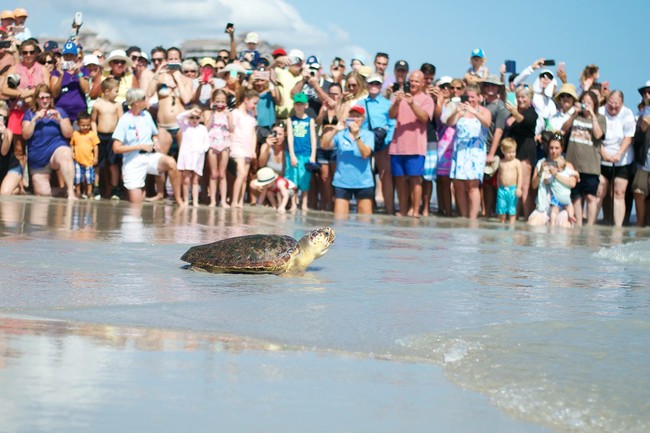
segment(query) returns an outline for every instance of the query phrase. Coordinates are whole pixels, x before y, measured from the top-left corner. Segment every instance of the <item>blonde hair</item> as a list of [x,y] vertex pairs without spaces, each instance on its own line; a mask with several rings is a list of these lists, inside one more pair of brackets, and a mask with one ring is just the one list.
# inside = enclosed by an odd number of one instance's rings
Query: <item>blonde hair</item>
[[500,148],[504,153],[510,151],[515,150],[515,152],[517,148],[517,144],[514,139],[507,137],[509,138],[504,138],[500,143]]
[[529,86],[525,84],[521,84],[523,85],[518,86],[515,91],[516,95],[525,94],[531,101],[534,95],[533,89]]

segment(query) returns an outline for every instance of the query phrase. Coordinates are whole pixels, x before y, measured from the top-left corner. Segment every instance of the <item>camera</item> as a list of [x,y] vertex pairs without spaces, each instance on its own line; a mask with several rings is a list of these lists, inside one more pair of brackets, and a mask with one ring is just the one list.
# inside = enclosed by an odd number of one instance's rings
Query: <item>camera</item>
[[315,77],[316,73],[316,71],[312,70],[310,70],[309,73],[311,77]]
[[404,93],[410,93],[410,84],[409,82],[405,82],[404,85],[404,89],[403,87]]
[[4,48],[6,49],[11,47],[11,41],[7,40],[0,40],[0,49]]
[[17,89],[20,83],[20,75],[16,74],[11,74],[7,76],[7,84],[10,89]]
[[64,70],[69,70],[73,68],[75,64],[75,62],[73,61],[62,61],[61,64],[61,68]]
[[583,103],[581,103],[580,106],[582,110],[587,110],[587,105]]
[[469,97],[466,95],[461,95],[460,98],[460,102],[464,103],[469,101]]

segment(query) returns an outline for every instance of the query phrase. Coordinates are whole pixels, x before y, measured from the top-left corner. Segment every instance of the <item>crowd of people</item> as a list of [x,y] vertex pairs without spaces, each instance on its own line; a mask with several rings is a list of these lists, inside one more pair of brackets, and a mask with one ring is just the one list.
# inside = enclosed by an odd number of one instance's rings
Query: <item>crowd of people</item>
[[[638,88],[642,99],[634,111],[624,105],[624,94],[600,79],[599,67],[588,64],[575,84],[570,83],[563,64],[540,58],[518,74],[505,63],[497,74],[489,74],[483,49],[471,50],[468,70],[458,78],[447,75],[436,78],[436,67],[430,62],[413,69],[406,60],[391,61],[388,53],[377,53],[372,63],[359,55],[346,62],[338,56],[327,64],[299,50],[278,48],[269,54],[258,51],[260,37],[252,32],[245,35],[246,50],[237,51],[234,26],[227,26],[231,49],[220,50],[215,57],[185,58],[178,47],[156,47],[147,52],[136,46],[108,52],[80,46],[74,32],[65,44],[34,39],[26,24],[27,10],[2,11],[0,50],[0,125],[1,139],[0,194],[62,195],[72,199],[127,199],[134,203],[172,198],[180,206],[271,206],[279,212],[314,209],[346,217],[352,208],[363,215],[381,211],[413,218],[429,215],[435,182],[438,215],[471,218],[498,216],[499,221],[527,220],[529,224],[567,226],[595,224],[602,207],[606,220],[619,227],[628,221],[634,199],[638,225],[645,226],[650,188],[650,81]],[[73,31],[82,25],[75,17]]]

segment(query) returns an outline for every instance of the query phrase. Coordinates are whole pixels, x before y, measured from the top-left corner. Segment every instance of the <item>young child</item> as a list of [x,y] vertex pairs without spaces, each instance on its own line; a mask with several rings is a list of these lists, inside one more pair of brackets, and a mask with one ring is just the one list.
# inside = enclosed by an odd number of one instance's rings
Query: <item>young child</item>
[[230,156],[235,160],[237,173],[233,187],[231,203],[232,207],[242,208],[247,184],[247,179],[250,168],[250,164],[256,153],[256,146],[257,142],[256,133],[256,107],[259,100],[258,94],[255,90],[249,89],[244,91],[238,99],[238,106],[231,114],[232,120],[231,145]]
[[[120,177],[120,166],[122,157],[113,152],[113,142],[112,135],[119,119],[123,114],[123,109],[121,104],[116,101],[118,93],[119,85],[118,81],[112,78],[107,78],[101,84],[103,95],[95,101],[91,114],[91,122],[92,130],[97,133],[100,140],[99,153],[99,160],[100,178],[102,178],[104,183],[104,193],[111,187],[110,198],[114,200],[119,200],[119,196],[118,185]],[[109,194],[103,194],[105,197]]]
[[[98,164],[98,146],[100,142],[96,132],[91,130],[91,116],[85,111],[81,111],[77,118],[77,123],[79,130],[73,132],[70,143],[73,152],[75,172],[74,182],[76,196],[85,199],[91,197],[95,179],[95,173],[94,166]],[[82,194],[82,185],[85,187]]]
[[240,52],[238,60],[242,62],[249,62],[253,69],[257,69],[258,66],[261,59],[261,55],[257,49],[259,42],[259,36],[253,32],[249,32],[244,41],[246,43],[247,49]]
[[570,223],[576,223],[575,211],[570,196],[571,188],[557,180],[556,176],[560,173],[566,174],[570,176],[576,173],[567,167],[566,160],[561,156],[554,161],[543,161],[542,168],[541,181],[550,185],[550,189],[551,193],[550,198],[550,225],[553,226],[556,224],[557,218],[561,210],[566,210]]
[[294,95],[294,115],[291,116],[290,121],[287,125],[287,133],[288,151],[286,155],[286,169],[285,177],[296,184],[300,193],[300,200],[302,200],[302,210],[308,210],[307,193],[309,189],[311,180],[311,172],[307,170],[305,164],[310,162],[314,164],[316,157],[316,141],[315,122],[313,118],[306,114],[306,109],[308,100],[307,95],[301,92]]
[[468,84],[474,83],[475,84],[479,83],[483,81],[487,78],[488,74],[488,69],[485,65],[485,58],[483,50],[480,48],[472,49],[470,61],[471,66],[466,73],[464,79]]
[[207,110],[203,112],[204,123],[208,130],[210,145],[207,156],[210,173],[209,186],[210,207],[215,207],[217,202],[217,184],[220,198],[220,205],[225,208],[231,207],[227,202],[227,184],[226,171],[229,159],[230,139],[230,132],[232,128],[232,123],[231,112],[227,110],[227,96],[224,90],[218,89],[212,93],[211,100],[211,104],[214,110]]
[[297,208],[296,194],[297,188],[293,182],[283,177],[279,177],[274,170],[268,167],[263,167],[257,171],[256,178],[251,183],[251,187],[257,189],[260,193],[258,200],[258,204],[262,204],[267,197],[273,208],[277,209],[278,213],[285,213],[287,205],[291,199],[291,207],[290,209],[293,213]]
[[181,113],[177,116],[177,120],[180,130],[180,146],[177,167],[181,174],[183,180],[182,189],[183,205],[187,206],[189,203],[190,184],[192,191],[192,200],[195,207],[199,205],[199,182],[203,173],[205,157],[206,153],[210,147],[207,127],[200,123],[201,117],[201,108],[197,105],[193,105],[188,110]]
[[499,145],[504,156],[500,161],[497,175],[498,189],[497,193],[496,214],[498,215],[500,222],[504,223],[507,215],[511,224],[516,222],[517,200],[522,194],[522,170],[520,161],[516,157],[517,144],[512,138],[504,138]]

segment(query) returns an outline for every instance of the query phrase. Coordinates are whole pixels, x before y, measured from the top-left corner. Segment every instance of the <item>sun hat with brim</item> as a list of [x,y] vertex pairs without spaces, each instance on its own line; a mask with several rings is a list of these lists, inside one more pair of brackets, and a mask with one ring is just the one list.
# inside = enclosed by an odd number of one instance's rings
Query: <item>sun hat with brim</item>
[[504,83],[500,81],[500,79],[495,75],[488,75],[484,81],[483,80],[483,84],[490,84],[498,86],[504,86]]
[[224,75],[228,74],[232,71],[236,71],[239,74],[246,74],[246,69],[241,66],[241,65],[233,63],[231,63],[227,65],[219,72],[220,75]]
[[268,167],[263,167],[257,171],[256,176],[256,184],[261,187],[267,185],[276,180],[278,176],[272,168]]
[[561,95],[566,94],[574,98],[575,102],[579,100],[576,90],[575,85],[568,83],[564,83],[560,88],[555,97],[555,101],[559,103]]
[[126,62],[126,64],[129,68],[132,64],[131,59],[127,56],[125,51],[123,50],[112,50],[102,66],[106,67],[110,66],[110,62],[117,60],[121,60]]
[[638,91],[642,96],[645,90],[650,88],[650,80],[649,80],[647,81],[646,81],[645,85],[639,88]]
[[358,74],[367,79],[373,72],[373,68],[369,66],[359,66],[357,69]]
[[214,68],[216,65],[216,61],[212,58],[208,57],[204,57],[199,60],[199,64],[201,67],[208,66],[208,65]]

